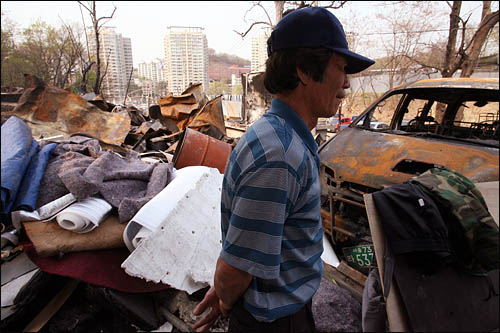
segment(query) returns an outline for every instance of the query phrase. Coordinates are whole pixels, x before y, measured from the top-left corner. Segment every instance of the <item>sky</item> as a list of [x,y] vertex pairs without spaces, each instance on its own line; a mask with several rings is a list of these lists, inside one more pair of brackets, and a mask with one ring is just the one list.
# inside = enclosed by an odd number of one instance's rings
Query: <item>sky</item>
[[[233,30],[244,33],[254,21],[268,21],[263,9],[252,5],[256,2],[244,1],[164,1],[97,1],[98,17],[111,15],[114,4],[117,8],[113,18],[107,22],[105,26],[112,26],[125,37],[131,38],[134,67],[143,61],[147,62],[164,57],[163,39],[168,26],[195,26],[204,28],[208,42],[208,47],[213,49],[218,53],[232,54],[250,60],[251,56],[251,37],[259,31],[261,26],[257,24],[244,39]],[[1,11],[10,19],[18,24],[18,28],[23,29],[39,19],[55,27],[60,27],[63,22],[67,24],[74,23],[82,24],[82,15],[77,1],[1,1]],[[390,11],[390,6],[383,6],[379,1],[348,1],[344,8],[333,11],[342,23],[345,31],[360,31],[364,38],[371,40],[370,47],[363,50],[362,54],[369,57],[377,57],[381,55],[380,44],[373,32],[388,30],[382,21],[376,18],[376,14]],[[465,1],[462,12],[472,12],[471,21],[477,20],[481,12],[481,1]],[[274,24],[275,18],[273,1],[261,1]],[[445,2],[441,1],[443,27],[447,28],[449,16]],[[82,8],[86,26],[90,25],[90,18],[87,11]]]

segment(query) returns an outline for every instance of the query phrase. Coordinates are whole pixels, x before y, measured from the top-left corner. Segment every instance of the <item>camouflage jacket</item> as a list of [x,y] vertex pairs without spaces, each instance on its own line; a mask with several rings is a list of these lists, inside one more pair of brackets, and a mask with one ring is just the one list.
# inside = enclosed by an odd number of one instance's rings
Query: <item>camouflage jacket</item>
[[450,246],[459,265],[467,272],[478,275],[486,275],[488,271],[499,268],[500,259],[499,252],[499,229],[489,212],[483,196],[474,184],[468,179],[456,171],[445,168],[433,168],[418,176],[412,178],[408,181],[418,185],[432,197],[438,206],[448,227]]

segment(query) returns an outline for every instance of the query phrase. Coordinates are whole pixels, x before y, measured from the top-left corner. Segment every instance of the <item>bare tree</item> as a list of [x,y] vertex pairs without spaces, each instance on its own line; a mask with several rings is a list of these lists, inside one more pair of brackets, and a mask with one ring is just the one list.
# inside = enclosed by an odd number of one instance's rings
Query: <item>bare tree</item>
[[[450,9],[450,17],[447,41],[444,51],[439,49],[439,44],[435,45],[433,52],[435,54],[442,60],[436,63],[431,61],[432,57],[427,57],[420,59],[417,57],[407,56],[411,61],[418,64],[423,68],[433,68],[439,71],[443,77],[452,77],[459,69],[461,70],[460,77],[470,77],[473,73],[477,66],[479,57],[488,36],[495,26],[499,21],[499,11],[491,12],[491,1],[483,1],[483,4],[480,22],[476,28],[469,27],[470,13],[465,19],[460,15],[462,5],[462,1],[454,1],[453,4],[447,3]],[[441,122],[444,112],[444,104],[438,103],[436,109],[436,121]],[[456,117],[457,121],[461,119],[461,112]],[[474,32],[468,36],[467,32],[472,30]],[[439,53],[444,56],[439,57]]]
[[95,64],[95,61],[91,61],[90,54],[86,53],[83,45],[81,42],[81,37],[82,33],[79,29],[75,31],[75,28],[68,25],[60,17],[63,26],[67,32],[73,53],[78,57],[79,61],[79,67],[81,78],[78,88],[79,93],[83,94],[87,93],[87,85],[88,77],[87,75],[93,64]]
[[[491,12],[491,1],[483,1],[481,20],[476,29],[469,25],[470,14],[465,18],[461,16],[462,1],[455,1],[451,4],[446,2],[450,9],[449,20],[448,36],[445,43],[437,43],[431,48],[427,48],[427,54],[420,54],[420,56],[404,55],[412,62],[419,65],[422,68],[431,68],[440,72],[443,77],[452,77],[459,69],[461,71],[460,77],[470,77],[473,73],[477,65],[480,54],[490,33],[499,21],[499,11]],[[439,57],[440,61],[432,61]],[[469,31],[473,32],[470,34],[466,33]]]
[[[387,56],[377,60],[376,66],[387,71],[389,88],[410,79],[411,72],[419,73],[438,72],[444,77],[451,77],[459,70],[461,70],[460,77],[470,77],[477,66],[479,56],[491,31],[499,21],[499,11],[491,12],[491,1],[483,1],[481,19],[479,24],[475,28],[470,21],[471,14],[465,15],[461,14],[462,1],[446,2],[449,9],[449,25],[447,29],[442,26],[444,13],[440,12],[441,3],[433,2],[407,2],[403,1],[398,3],[389,3],[393,8],[392,12],[377,15],[378,19],[385,23],[385,27],[390,27],[392,31],[378,34],[391,34],[392,39],[381,39]],[[442,39],[437,41],[428,39],[432,36],[426,33],[435,34],[440,31],[448,32]],[[440,121],[444,110],[442,105],[437,104],[436,120]]]
[[376,14],[376,18],[381,22],[384,28],[384,32],[374,33],[380,36],[378,42],[384,51],[385,56],[378,59],[375,67],[384,71],[388,78],[386,89],[391,89],[395,86],[404,82],[411,78],[417,72],[422,72],[422,66],[417,67],[412,59],[416,59],[421,55],[422,51],[428,47],[428,42],[426,33],[436,31],[441,23],[438,18],[441,14],[433,2],[418,1],[420,2],[396,3],[392,2],[385,4],[383,12]]
[[[483,5],[481,17],[481,21],[471,40],[466,44],[462,34],[462,42],[458,53],[460,58],[455,61],[460,64],[461,72],[461,77],[470,77],[476,68],[481,50],[490,32],[499,21],[499,11],[491,12],[491,1],[483,1]],[[465,23],[462,19],[463,28],[465,31]],[[452,15],[454,14],[452,10]]]
[[91,18],[93,30],[96,46],[96,80],[94,86],[94,92],[96,95],[100,93],[102,82],[104,76],[101,76],[100,41],[100,32],[102,27],[108,20],[112,19],[116,9],[115,5],[111,15],[107,16],[98,17],[96,7],[96,1],[89,1],[87,5],[84,4],[80,1],[77,2],[88,11]]
[[246,16],[255,8],[259,8],[263,11],[266,16],[267,20],[263,21],[253,21],[245,32],[240,32],[233,30],[235,32],[243,38],[252,30],[254,26],[259,25],[264,25],[273,28],[276,23],[285,15],[289,12],[296,9],[306,7],[313,6],[336,9],[341,8],[348,1],[328,1],[322,6],[320,1],[274,1],[275,13],[275,22],[272,21],[268,12],[264,6],[262,1],[257,1],[259,2],[254,2],[251,8],[247,10],[244,16],[244,20],[246,21]]

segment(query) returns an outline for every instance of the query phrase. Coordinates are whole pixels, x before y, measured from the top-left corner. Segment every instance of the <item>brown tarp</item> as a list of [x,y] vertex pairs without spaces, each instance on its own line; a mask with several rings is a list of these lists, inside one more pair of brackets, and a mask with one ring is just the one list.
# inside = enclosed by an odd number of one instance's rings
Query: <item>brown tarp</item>
[[27,235],[32,242],[39,256],[44,257],[58,255],[61,253],[66,253],[91,250],[106,249],[125,247],[123,239],[123,232],[127,223],[120,224],[116,216],[110,215],[96,228],[90,232],[82,234],[66,230],[60,227],[55,220],[47,222],[24,222],[23,225]]

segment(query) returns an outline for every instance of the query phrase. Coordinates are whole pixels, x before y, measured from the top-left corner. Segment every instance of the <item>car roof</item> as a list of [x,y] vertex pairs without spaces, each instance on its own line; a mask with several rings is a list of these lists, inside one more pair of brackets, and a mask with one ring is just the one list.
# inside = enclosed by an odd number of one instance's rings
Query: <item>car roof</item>
[[394,90],[404,89],[425,88],[453,88],[486,89],[499,90],[499,78],[437,78],[435,79],[428,79],[420,80],[400,85],[394,88]]

